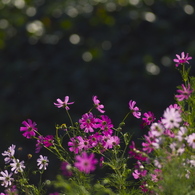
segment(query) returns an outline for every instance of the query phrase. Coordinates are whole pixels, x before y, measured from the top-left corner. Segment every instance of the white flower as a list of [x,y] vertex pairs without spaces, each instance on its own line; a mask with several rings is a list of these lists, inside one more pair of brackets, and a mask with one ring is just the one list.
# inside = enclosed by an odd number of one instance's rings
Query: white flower
[[39,166],[39,169],[42,170],[43,168],[45,171],[48,165],[49,160],[48,160],[47,156],[43,156],[41,154],[37,160],[37,166]]
[[25,169],[24,161],[21,161],[21,162],[17,159],[13,159],[13,163],[10,163],[11,168],[12,166],[11,171],[14,171],[15,175],[16,174],[19,172],[23,172],[24,167]]
[[12,185],[12,181],[15,179],[11,178],[12,174],[11,172],[10,175],[6,169],[4,172],[2,170],[0,173],[1,174],[0,179],[1,180],[3,181],[1,185],[5,187],[11,186]]
[[12,144],[8,149],[8,150],[3,152],[2,155],[4,156],[8,156],[6,157],[5,158],[4,160],[6,164],[11,162],[13,160],[15,152],[15,148],[16,146]]

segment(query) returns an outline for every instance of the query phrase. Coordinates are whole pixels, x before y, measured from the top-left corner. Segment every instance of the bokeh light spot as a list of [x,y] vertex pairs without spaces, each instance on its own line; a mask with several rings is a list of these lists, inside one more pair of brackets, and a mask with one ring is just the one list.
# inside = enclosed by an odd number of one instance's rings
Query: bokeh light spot
[[150,12],[145,12],[144,15],[144,19],[149,22],[154,22],[156,19],[156,17],[154,13]]
[[147,72],[153,75],[158,75],[160,72],[160,68],[156,65],[153,63],[148,63],[147,62],[146,67]]
[[73,44],[78,44],[80,41],[80,36],[77,34],[73,34],[69,37],[69,41]]
[[91,53],[87,51],[88,52],[84,52],[82,56],[82,59],[86,62],[90,62],[91,61],[93,57]]
[[191,5],[187,4],[189,5],[185,5],[184,8],[185,13],[190,15],[194,13],[194,9]]
[[31,17],[35,15],[36,13],[36,8],[34,7],[28,7],[26,10],[26,14]]
[[162,65],[166,66],[170,66],[171,64],[171,59],[167,56],[163,56],[161,59],[161,61]]

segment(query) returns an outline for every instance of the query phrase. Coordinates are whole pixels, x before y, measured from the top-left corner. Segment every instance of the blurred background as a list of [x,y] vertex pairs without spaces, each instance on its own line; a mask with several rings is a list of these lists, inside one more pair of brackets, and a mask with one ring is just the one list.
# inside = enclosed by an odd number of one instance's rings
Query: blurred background
[[[195,56],[195,33],[194,29],[195,23],[195,0],[54,0],[0,0],[0,7],[0,123],[1,133],[0,152],[4,151],[12,144],[23,147],[24,151],[31,153],[35,150],[34,141],[25,139],[19,131],[22,121],[29,118],[36,122],[41,133],[45,135],[55,133],[55,124],[69,123],[64,110],[56,108],[53,104],[57,98],[63,99],[68,95],[75,104],[71,105],[70,113],[74,120],[77,120],[92,107],[92,95],[96,95],[105,106],[106,114],[112,119],[113,123],[117,126],[129,110],[128,103],[130,99],[134,99],[143,112],[152,111],[158,119],[161,116],[165,108],[174,102],[174,95],[176,91],[176,86],[182,83],[179,72],[175,69],[175,65],[172,60],[177,52],[179,54],[183,51],[188,52],[191,56]],[[141,121],[137,121],[133,117],[129,117],[125,128],[138,137],[147,132],[139,127]],[[191,74],[195,73],[193,65]]]

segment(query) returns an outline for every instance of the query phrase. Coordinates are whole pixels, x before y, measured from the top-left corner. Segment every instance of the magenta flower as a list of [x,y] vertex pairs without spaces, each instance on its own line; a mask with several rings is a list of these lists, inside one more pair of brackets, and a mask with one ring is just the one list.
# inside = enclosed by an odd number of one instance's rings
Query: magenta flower
[[136,118],[140,118],[141,116],[141,112],[140,112],[138,107],[135,106],[136,102],[131,100],[129,102],[129,108],[132,112],[132,113]]
[[81,119],[79,119],[80,127],[80,128],[85,130],[83,131],[87,133],[90,132],[94,132],[94,128],[95,128],[99,127],[97,125],[97,120],[93,115],[91,112],[89,113],[87,113],[83,115]]
[[164,118],[161,120],[165,127],[165,128],[170,129],[174,128],[175,127],[179,127],[180,123],[182,120],[181,115],[178,110],[174,109],[175,108],[170,108],[168,107],[165,111],[163,115]]
[[91,147],[95,147],[96,146],[100,143],[101,143],[102,139],[103,136],[101,135],[97,132],[94,134],[89,136],[89,142],[91,146]]
[[183,64],[188,63],[189,64],[188,60],[191,60],[192,58],[193,57],[189,57],[189,53],[188,52],[185,57],[185,54],[186,53],[182,52],[180,57],[177,53],[176,55],[177,59],[174,59],[172,60],[178,64],[175,64],[176,68],[177,66],[178,68],[179,64]]
[[102,119],[97,119],[98,125],[98,129],[99,127],[102,131],[103,129],[102,133],[107,136],[108,135],[112,135],[113,132],[112,127],[113,129],[113,125],[110,118],[109,117],[105,115],[101,115],[100,118]]
[[75,102],[68,102],[69,100],[69,96],[65,96],[64,101],[62,101],[62,100],[58,98],[57,101],[58,102],[53,104],[59,108],[61,108],[61,107],[66,109],[67,110],[71,109],[67,106],[72,104]]
[[95,106],[97,110],[101,113],[102,113],[106,112],[105,111],[101,109],[104,109],[104,105],[100,104],[100,102],[97,98],[97,96],[93,96],[93,98],[92,98]]
[[71,177],[73,173],[72,174],[71,167],[71,166],[68,162],[64,161],[61,163],[61,167],[60,168],[62,172],[62,174],[68,177]]
[[142,118],[143,122],[142,125],[143,127],[147,125],[150,125],[155,119],[155,117],[153,113],[149,111],[150,112],[147,112],[143,114],[145,116],[143,117]]
[[20,131],[25,131],[22,135],[28,139],[29,139],[35,136],[36,134],[37,128],[34,126],[38,125],[34,122],[33,123],[31,119],[27,119],[27,121],[23,121],[22,124],[26,127],[20,127]]
[[94,153],[89,154],[89,155],[85,152],[84,151],[81,155],[77,155],[75,158],[76,160],[75,164],[74,164],[76,168],[77,168],[82,172],[86,173],[87,174],[96,169],[95,164],[97,164],[98,160],[93,157],[95,156]]
[[132,143],[129,147],[130,149],[129,154],[131,158],[134,158],[141,161],[147,161],[148,157],[147,159],[146,155],[143,154],[145,153],[141,151],[136,148],[135,145],[134,141],[132,141]]
[[189,83],[187,87],[186,88],[184,84],[180,85],[182,86],[182,89],[178,89],[177,92],[181,94],[177,95],[174,96],[176,97],[178,101],[183,101],[184,99],[188,99],[193,91],[193,88],[192,90]]
[[54,142],[54,136],[52,135],[48,135],[43,138],[43,143],[42,141],[43,145],[43,146],[48,147],[53,146]]

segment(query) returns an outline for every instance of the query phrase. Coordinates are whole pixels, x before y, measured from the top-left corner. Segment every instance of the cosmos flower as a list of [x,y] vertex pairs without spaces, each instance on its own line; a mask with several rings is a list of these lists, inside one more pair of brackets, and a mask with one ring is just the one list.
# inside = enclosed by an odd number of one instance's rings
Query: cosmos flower
[[64,101],[62,101],[62,100],[58,98],[56,101],[58,102],[53,104],[55,105],[55,106],[59,108],[61,108],[61,107],[66,109],[67,110],[71,109],[67,106],[72,104],[75,102],[68,102],[69,100],[69,96],[65,96]]
[[74,165],[77,168],[82,172],[86,173],[87,174],[96,169],[95,164],[97,164],[98,160],[97,162],[97,159],[93,158],[95,157],[94,153],[89,154],[89,155],[85,152],[84,152],[80,155],[78,155],[75,157],[76,161]]
[[189,64],[188,60],[191,60],[193,58],[189,56],[189,53],[186,54],[186,57],[184,52],[183,52],[182,51],[181,56],[177,54],[176,55],[177,58],[172,60],[178,64],[175,64],[176,68],[177,66],[178,68],[179,64],[183,64],[188,63]]

